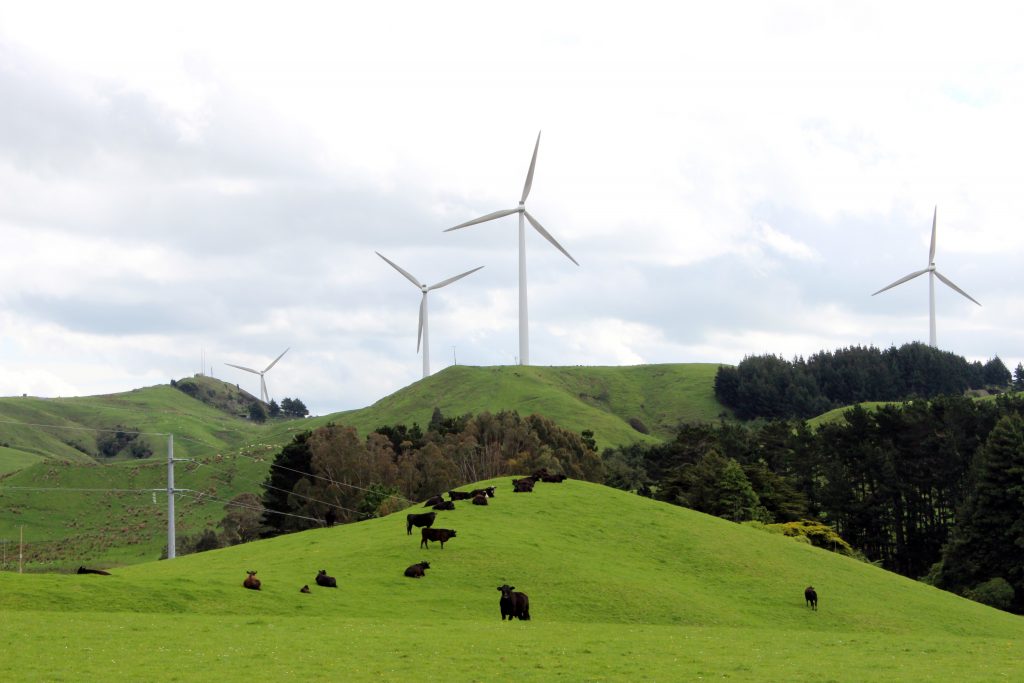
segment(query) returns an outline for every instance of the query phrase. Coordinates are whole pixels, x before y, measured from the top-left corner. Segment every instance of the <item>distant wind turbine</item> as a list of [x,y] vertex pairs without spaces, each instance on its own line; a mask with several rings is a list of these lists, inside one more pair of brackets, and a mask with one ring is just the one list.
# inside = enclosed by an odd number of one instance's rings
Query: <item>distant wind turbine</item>
[[262,371],[257,370],[242,366],[229,363],[225,364],[235,368],[259,375],[260,381],[261,400],[265,403],[269,403],[270,398],[268,392],[264,376],[290,349],[290,347],[283,352]]
[[943,283],[971,301],[980,306],[981,304],[955,284],[937,271],[935,264],[936,240],[937,206],[933,215],[933,222],[929,255],[929,264],[927,268],[909,274],[872,294],[873,296],[904,283],[925,273],[929,273],[929,302],[930,326],[929,345],[937,348],[936,333],[935,296],[934,280],[936,277]]
[[419,320],[417,342],[417,352],[419,352],[422,340],[423,372],[424,379],[430,375],[429,362],[429,341],[427,293],[448,285],[481,269],[483,266],[478,267],[430,286],[420,282],[416,278],[393,262],[388,259],[378,252],[374,252],[416,286],[422,293],[419,315]]
[[525,235],[524,218],[545,238],[575,264],[580,265],[525,208],[525,203],[531,189],[539,146],[540,136],[539,132],[520,201],[518,207],[494,212],[445,230],[447,232],[517,213],[519,214],[518,250],[519,264],[519,364],[529,365],[529,338],[526,270]]

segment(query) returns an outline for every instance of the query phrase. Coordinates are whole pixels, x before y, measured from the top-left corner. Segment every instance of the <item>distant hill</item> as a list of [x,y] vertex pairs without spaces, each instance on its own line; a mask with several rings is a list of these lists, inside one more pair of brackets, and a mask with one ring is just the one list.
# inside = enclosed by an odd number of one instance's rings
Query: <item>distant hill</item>
[[[25,397],[0,398],[0,507],[16,512],[0,516],[0,539],[12,539],[23,525],[34,550],[30,567],[56,569],[87,560],[121,564],[156,558],[164,545],[166,495],[153,491],[166,487],[167,433],[174,433],[175,457],[199,461],[177,465],[177,486],[213,496],[202,500],[184,495],[179,503],[179,535],[194,534],[223,517],[225,501],[242,492],[259,492],[274,455],[298,433],[331,422],[355,426],[363,436],[383,424],[427,425],[436,406],[449,416],[486,411],[516,410],[523,415],[539,413],[574,433],[592,429],[599,448],[641,441],[655,442],[672,437],[679,422],[716,420],[724,409],[714,400],[712,383],[717,364],[670,364],[621,367],[451,367],[402,389],[366,408],[300,420],[272,420],[261,426],[238,416],[247,395],[235,386],[207,376],[181,380],[196,387],[195,396],[165,384],[106,396],[49,399]],[[154,456],[139,461],[125,454],[114,458],[99,457],[96,430],[120,428],[139,430]],[[57,488],[82,490],[60,494]],[[124,489],[104,494],[103,489]]]
[[[377,520],[305,532],[216,551],[117,569],[112,577],[0,574],[0,605],[6,631],[0,678],[58,680],[72,672],[90,679],[115,669],[119,678],[138,680],[202,679],[245,680],[301,676],[350,680],[437,680],[441,678],[518,680],[696,680],[709,677],[748,681],[1021,680],[1019,648],[1024,636],[1022,619],[794,540],[591,483],[540,484],[533,494],[512,494],[509,477],[477,483],[498,486],[488,507],[466,505],[441,514],[438,526],[458,530],[444,548],[420,549],[419,535],[406,536],[403,511]],[[530,595],[531,622],[500,622],[496,587],[508,583]],[[432,565],[424,579],[406,579],[403,568],[425,559]],[[321,589],[312,581],[319,568],[338,578],[338,589]],[[802,589],[810,583],[819,591],[819,611],[805,608]],[[247,591],[240,586],[246,570],[256,570],[263,590]],[[40,656],[44,642],[71,643],[54,655]],[[181,652],[170,672],[166,669],[168,652]]]

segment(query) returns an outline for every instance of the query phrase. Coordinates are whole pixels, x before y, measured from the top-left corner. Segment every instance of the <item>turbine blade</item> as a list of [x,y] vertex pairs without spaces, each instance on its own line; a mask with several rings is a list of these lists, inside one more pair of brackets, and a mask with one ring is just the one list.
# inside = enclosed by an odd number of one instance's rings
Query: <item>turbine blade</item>
[[271,362],[263,372],[268,372],[287,352],[291,347],[285,349],[285,351],[280,354],[275,360]]
[[536,230],[543,236],[569,259],[579,267],[579,264],[553,237],[529,212],[524,210],[524,213],[527,219]]
[[427,293],[424,291],[421,301],[419,312],[419,320],[417,340],[417,353],[419,353],[423,333]]
[[423,286],[416,278],[393,262],[382,255],[378,252],[374,251],[377,255],[389,264],[411,282],[418,288]]
[[976,304],[982,306],[979,302],[969,295],[947,278],[939,273],[938,271],[933,271],[936,277],[945,284],[951,288]]
[[484,267],[480,266],[471,270],[445,280],[429,287],[428,290],[429,291],[441,288],[473,273]]
[[517,208],[505,210],[497,211],[447,229],[443,232],[448,232],[484,222],[509,215],[521,211],[518,207]]
[[531,189],[539,146],[540,137],[541,133],[539,131],[535,146],[535,147],[525,183],[520,203],[525,203]]
[[933,264],[934,262],[936,247],[936,234],[937,212],[937,204],[933,216],[933,221],[929,257],[929,265]]
[[928,268],[912,273],[873,293],[872,296],[885,291],[928,272]]
[[225,363],[225,364],[235,368],[250,372],[254,374],[262,374],[258,371],[250,368],[229,363]]

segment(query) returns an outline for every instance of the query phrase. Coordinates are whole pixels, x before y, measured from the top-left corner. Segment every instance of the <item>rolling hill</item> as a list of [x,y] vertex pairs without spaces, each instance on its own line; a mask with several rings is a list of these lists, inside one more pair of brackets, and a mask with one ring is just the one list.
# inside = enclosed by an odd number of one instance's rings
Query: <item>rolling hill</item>
[[[177,487],[193,490],[178,503],[179,536],[195,533],[223,517],[225,502],[241,492],[259,492],[271,459],[296,433],[331,422],[353,425],[363,434],[385,424],[427,424],[436,406],[449,416],[486,411],[515,410],[523,414],[540,413],[571,431],[593,430],[599,448],[638,441],[654,442],[670,437],[679,422],[717,419],[724,412],[713,396],[714,363],[619,367],[452,367],[406,387],[366,408],[301,420],[274,420],[260,426],[242,418],[248,398],[236,386],[206,377],[189,378],[189,394],[165,384],[107,396],[50,399],[26,397],[0,398],[0,507],[10,512],[0,516],[0,543],[16,538],[22,525],[34,550],[29,567],[51,571],[86,561],[110,565],[156,559],[164,545],[165,497],[156,491],[166,488],[167,433],[174,433],[175,458],[197,460],[177,466]],[[154,454],[151,458],[96,458],[98,430],[121,429],[146,432],[140,437]],[[644,435],[629,421],[651,432]]]
[[[442,515],[436,524],[459,532],[444,548],[420,549],[418,537],[404,534],[404,512],[352,525],[311,531],[162,562],[119,568],[110,576],[0,574],[1,677],[10,680],[114,677],[123,680],[262,680],[311,676],[328,680],[694,680],[713,677],[748,681],[1019,680],[1024,672],[1019,656],[1024,621],[845,557],[741,525],[589,483],[541,484],[533,494],[512,494],[508,477],[476,484],[499,487],[488,507],[465,505]],[[532,622],[500,622],[495,587],[507,582],[530,594]],[[323,567],[339,579],[336,591],[313,586],[313,576]],[[818,613],[805,609],[801,591],[812,582],[821,596]],[[405,566],[426,559],[432,564],[423,580],[403,578]],[[240,587],[247,569],[257,570],[264,588],[258,593]],[[302,584],[311,584],[312,595],[299,594]]]

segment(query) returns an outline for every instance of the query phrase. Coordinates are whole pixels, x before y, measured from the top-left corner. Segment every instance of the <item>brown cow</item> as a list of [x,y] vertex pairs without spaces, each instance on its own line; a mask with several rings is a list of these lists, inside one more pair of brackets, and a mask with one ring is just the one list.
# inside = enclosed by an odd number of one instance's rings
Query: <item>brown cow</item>
[[247,578],[244,580],[243,585],[245,588],[253,590],[260,590],[261,585],[261,581],[255,577],[256,571],[247,571]]
[[423,528],[421,531],[421,548],[428,548],[428,541],[440,541],[442,550],[446,541],[456,536],[456,530],[444,529]]

